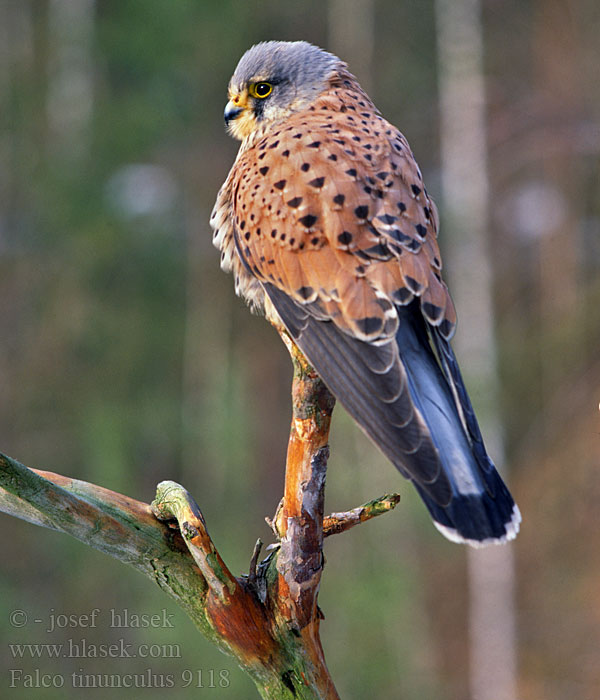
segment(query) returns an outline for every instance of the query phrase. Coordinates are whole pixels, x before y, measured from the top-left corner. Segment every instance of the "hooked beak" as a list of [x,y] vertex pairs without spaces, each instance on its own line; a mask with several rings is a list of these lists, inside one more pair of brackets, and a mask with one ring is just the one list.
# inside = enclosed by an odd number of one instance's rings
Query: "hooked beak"
[[224,120],[227,127],[230,122],[236,119],[240,116],[243,111],[243,108],[238,106],[231,99],[227,104],[225,108],[224,115]]

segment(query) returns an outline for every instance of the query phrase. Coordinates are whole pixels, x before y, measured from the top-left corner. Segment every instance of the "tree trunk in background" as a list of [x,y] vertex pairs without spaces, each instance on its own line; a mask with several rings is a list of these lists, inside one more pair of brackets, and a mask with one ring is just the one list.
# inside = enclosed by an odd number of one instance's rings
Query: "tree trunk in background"
[[94,27],[94,0],[50,0],[48,7],[48,36],[49,40],[48,85],[46,108],[49,131],[48,145],[51,157],[56,154],[70,161],[78,162],[89,152],[90,138],[90,125],[93,108],[93,62],[92,47]]
[[[581,191],[581,160],[573,158],[572,145],[556,150],[549,149],[535,165],[537,174],[545,190],[556,198],[560,216],[554,216],[539,236],[537,294],[541,338],[544,342],[540,343],[540,373],[541,415],[543,419],[543,429],[547,435],[552,429],[547,410],[557,386],[577,361],[578,348],[574,355],[565,352],[556,344],[561,341],[556,332],[563,319],[569,321],[577,311],[579,291],[578,286],[578,257],[581,253],[580,247],[583,195]],[[548,114],[568,132],[575,132],[577,123],[582,119],[583,91],[587,88],[581,84],[579,37],[576,31],[576,9],[572,1],[538,0],[535,4],[532,43],[533,80],[538,103],[533,106],[541,124],[548,123]]]
[[[446,277],[459,313],[458,331],[454,344],[465,375],[490,453],[502,472],[503,442],[498,405],[498,385],[492,299],[492,270],[486,234],[488,229],[488,175],[486,157],[485,89],[483,67],[483,42],[479,0],[436,0],[440,100],[441,104],[442,228],[447,245],[446,260]],[[516,637],[514,607],[514,565],[512,548],[507,546],[468,551],[470,591],[470,688],[472,700],[516,700]]]
[[328,37],[330,50],[348,63],[359,79],[362,86],[368,94],[373,95],[373,57],[375,38],[375,23],[374,0],[329,0]]

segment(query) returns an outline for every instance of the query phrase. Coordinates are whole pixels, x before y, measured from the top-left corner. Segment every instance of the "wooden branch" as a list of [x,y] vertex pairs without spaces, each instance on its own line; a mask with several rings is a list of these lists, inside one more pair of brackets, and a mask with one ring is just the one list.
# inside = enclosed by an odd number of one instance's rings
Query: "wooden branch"
[[277,558],[278,584],[278,607],[277,614],[302,642],[304,652],[311,663],[315,684],[324,698],[339,698],[326,666],[319,635],[320,613],[317,606],[317,597],[324,561],[322,549],[323,543],[324,492],[327,463],[329,455],[328,440],[331,417],[335,403],[335,399],[284,329],[278,329],[290,353],[294,369],[292,392],[292,417],[287,456],[284,497],[275,519],[275,526],[280,538],[281,547]]
[[149,505],[93,484],[48,472],[30,469],[5,455],[0,454],[0,510],[30,522],[63,532],[135,568],[153,580],[182,606],[200,629],[209,637],[211,631],[201,606],[196,602],[206,594],[206,584],[178,532],[159,522],[154,516]]
[[343,532],[357,525],[388,512],[396,507],[400,500],[400,494],[393,493],[384,495],[358,507],[346,512],[333,513],[325,517],[323,523],[323,533],[324,537]]
[[156,582],[184,608],[203,634],[234,658],[253,679],[262,697],[271,700],[335,700],[339,698],[326,666],[319,635],[321,615],[316,602],[324,563],[323,536],[341,532],[395,507],[400,496],[387,495],[344,513],[335,513],[324,519],[324,493],[330,420],[335,400],[284,330],[280,330],[294,363],[293,412],[287,459],[284,496],[272,525],[280,543],[259,563],[261,542],[254,547],[248,576],[235,577],[224,562],[210,536],[201,510],[184,487],[169,481],[160,483],[152,506],[94,485],[48,472],[32,470],[0,454],[0,510],[42,526],[65,532],[139,570]]
[[204,519],[197,504],[183,487],[172,481],[163,481],[158,485],[156,497],[151,506],[153,514],[160,520],[165,521],[176,520],[189,551],[198,566],[208,585],[215,593],[221,603],[227,604],[236,593],[239,584],[227,567],[220,556],[207,532]]

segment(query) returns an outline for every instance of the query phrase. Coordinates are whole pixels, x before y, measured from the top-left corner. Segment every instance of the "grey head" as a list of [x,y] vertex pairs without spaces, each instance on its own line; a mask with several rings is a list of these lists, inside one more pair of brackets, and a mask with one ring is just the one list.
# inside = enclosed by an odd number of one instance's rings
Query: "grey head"
[[249,49],[241,58],[229,83],[229,102],[225,111],[225,119],[232,134],[238,138],[244,138],[257,128],[281,119],[309,105],[327,86],[328,77],[346,66],[339,58],[305,41],[290,42],[270,41],[260,43]]

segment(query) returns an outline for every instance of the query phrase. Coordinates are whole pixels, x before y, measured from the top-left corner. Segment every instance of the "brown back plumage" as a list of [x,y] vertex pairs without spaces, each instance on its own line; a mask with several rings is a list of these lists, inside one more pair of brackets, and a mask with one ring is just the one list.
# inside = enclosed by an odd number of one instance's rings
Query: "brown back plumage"
[[232,210],[241,253],[247,265],[260,280],[272,282],[300,303],[318,303],[324,315],[354,337],[374,342],[392,337],[398,327],[394,304],[406,304],[418,295],[425,317],[449,338],[455,325],[454,307],[440,275],[441,263],[437,240],[436,211],[424,188],[421,175],[407,143],[400,132],[384,120],[349,76],[341,77],[304,112],[293,114],[283,125],[263,137],[239,157],[231,184]]

